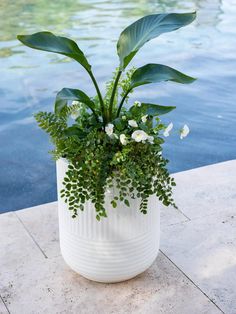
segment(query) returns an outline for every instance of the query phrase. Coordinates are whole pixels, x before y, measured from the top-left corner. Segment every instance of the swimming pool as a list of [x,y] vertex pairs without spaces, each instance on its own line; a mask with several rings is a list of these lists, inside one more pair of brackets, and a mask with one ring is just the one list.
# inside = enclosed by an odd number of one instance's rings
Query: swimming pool
[[162,12],[179,12],[197,10],[198,17],[194,24],[175,32],[164,35],[146,45],[134,59],[133,65],[140,66],[150,62],[166,64],[199,79],[192,85],[182,86],[170,83],[151,86],[137,89],[131,98],[167,105],[176,105],[177,109],[164,118],[166,122],[172,121],[177,129],[185,123],[189,125],[191,132],[188,138],[182,141],[174,134],[166,140],[166,155],[171,161],[169,165],[171,173],[217,162],[236,158],[236,99],[235,95],[236,75],[236,26],[235,22],[236,4],[235,0],[161,0],[157,1],[151,0],[127,1],[103,0],[62,0],[58,1],[36,0],[1,0],[0,5],[0,60],[1,64],[0,91],[1,100],[0,107],[0,212],[14,210],[52,201],[56,199],[55,165],[47,151],[51,148],[47,137],[37,126],[32,116],[35,111],[52,109],[56,92],[64,87],[79,88],[91,94],[93,90],[88,78],[82,68],[74,62],[62,56],[28,49],[15,40],[17,34],[28,34],[38,31],[47,30],[70,37],[78,41],[80,47],[86,54],[93,65],[94,71],[103,87],[110,74],[110,69],[118,66],[118,59],[115,53],[116,41],[121,30],[133,21],[146,14]]

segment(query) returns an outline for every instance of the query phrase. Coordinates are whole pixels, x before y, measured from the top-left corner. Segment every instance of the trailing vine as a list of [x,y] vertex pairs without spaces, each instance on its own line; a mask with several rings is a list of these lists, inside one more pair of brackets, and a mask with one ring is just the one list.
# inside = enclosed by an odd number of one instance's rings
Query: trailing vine
[[[146,122],[142,122],[143,112],[139,109],[137,101],[129,110],[123,108],[121,119],[115,119],[113,131],[110,136],[102,130],[102,125],[92,123],[93,116],[87,110],[82,103],[74,102],[69,105],[58,115],[54,113],[39,112],[35,117],[40,127],[49,134],[55,147],[52,153],[55,159],[66,158],[69,163],[67,172],[63,182],[64,187],[60,192],[68,206],[74,219],[80,212],[84,210],[86,202],[90,201],[94,204],[97,220],[107,216],[105,205],[105,195],[108,188],[118,192],[111,201],[111,205],[116,208],[119,202],[123,202],[126,206],[130,206],[129,198],[140,198],[140,213],[147,214],[148,200],[151,195],[155,194],[164,205],[175,205],[172,195],[172,188],[175,184],[174,179],[170,177],[166,167],[168,161],[162,156],[162,145],[164,141],[160,134],[165,128],[157,116],[154,123],[154,119],[151,115]],[[137,122],[138,129],[143,130],[153,138],[153,142],[145,141],[137,142],[131,137],[135,129],[128,124],[132,120]],[[122,81],[123,86],[128,85],[130,78],[130,72]],[[69,127],[68,123],[73,115],[75,119],[74,124]],[[120,139],[122,133],[126,138],[127,142],[122,144]],[[113,82],[111,80],[107,86],[109,95]],[[80,132],[76,133],[76,128],[83,131],[82,138]],[[76,110],[78,115],[76,118]],[[74,133],[69,131],[74,130]]]

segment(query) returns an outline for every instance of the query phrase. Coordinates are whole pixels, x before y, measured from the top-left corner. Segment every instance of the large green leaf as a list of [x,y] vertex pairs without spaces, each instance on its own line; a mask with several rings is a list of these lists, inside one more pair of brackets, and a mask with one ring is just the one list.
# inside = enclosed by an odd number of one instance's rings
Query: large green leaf
[[187,84],[191,83],[196,80],[194,78],[186,75],[170,67],[164,65],[158,64],[149,64],[137,69],[133,74],[131,78],[130,88],[132,89],[138,86],[151,83],[155,83],[163,81],[173,81],[178,83]]
[[56,98],[54,109],[55,114],[60,115],[60,113],[67,105],[67,100],[58,98]]
[[134,114],[138,113],[145,114],[152,116],[157,116],[162,115],[168,113],[176,108],[175,106],[165,106],[154,104],[146,103],[142,103],[140,107],[137,106],[133,106],[128,110]]
[[191,13],[185,13],[181,14],[177,13],[165,14],[155,14],[146,16],[138,20],[126,28],[121,34],[118,41],[117,45],[117,49],[118,55],[120,59],[120,66],[122,70],[126,67],[137,52],[145,43],[154,38],[157,37],[163,33],[170,32],[178,29],[189,24],[194,20],[196,16],[196,11]]
[[71,58],[79,62],[87,71],[91,71],[91,66],[88,62],[85,56],[76,43],[72,40],[65,37],[57,36],[50,32],[40,32],[30,35],[17,35],[18,40],[28,47],[33,48],[39,50],[47,51],[61,54]]
[[57,94],[56,98],[55,107],[55,112],[56,114],[60,114],[61,110],[67,105],[67,101],[70,100],[76,100],[81,102],[85,104],[94,112],[95,108],[95,105],[93,101],[82,91],[77,89],[64,88]]
[[64,131],[64,135],[65,137],[69,137],[73,136],[77,137],[81,139],[85,137],[86,135],[87,137],[87,133],[82,130],[77,126],[75,125],[73,125],[69,127]]

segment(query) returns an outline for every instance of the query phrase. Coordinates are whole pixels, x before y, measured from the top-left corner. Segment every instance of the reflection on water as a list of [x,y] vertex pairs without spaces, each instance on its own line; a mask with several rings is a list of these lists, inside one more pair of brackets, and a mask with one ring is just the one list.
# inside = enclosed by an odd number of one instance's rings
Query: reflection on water
[[162,36],[146,45],[134,59],[133,65],[140,66],[148,62],[156,62],[170,65],[190,75],[198,77],[198,81],[190,86],[181,86],[173,84],[163,84],[137,89],[132,98],[169,105],[177,105],[177,110],[165,118],[165,122],[172,120],[178,129],[184,122],[190,124],[191,134],[184,142],[179,140],[177,134],[168,139],[166,146],[167,156],[171,159],[170,171],[178,171],[224,160],[235,158],[235,115],[236,111],[234,94],[236,57],[235,58],[236,38],[236,28],[235,24],[236,4],[234,0],[127,0],[81,0],[61,0],[57,1],[39,0],[0,0],[0,60],[1,64],[0,89],[0,160],[2,166],[0,172],[0,212],[17,209],[54,200],[56,199],[55,180],[55,167],[47,153],[50,148],[47,136],[38,129],[32,117],[33,112],[40,110],[51,110],[55,93],[63,87],[79,87],[91,95],[94,91],[86,74],[80,66],[62,56],[30,50],[15,40],[17,34],[27,34],[42,30],[47,30],[68,36],[78,41],[81,49],[85,51],[103,88],[105,82],[110,76],[110,69],[117,66],[118,60],[115,51],[116,41],[122,29],[142,15],[160,12],[180,12],[197,10],[198,16],[196,23],[181,30]]

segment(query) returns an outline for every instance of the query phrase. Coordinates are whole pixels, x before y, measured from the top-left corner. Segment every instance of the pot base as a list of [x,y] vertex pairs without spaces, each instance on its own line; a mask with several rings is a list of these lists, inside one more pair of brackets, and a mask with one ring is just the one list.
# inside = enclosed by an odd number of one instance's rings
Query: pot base
[[107,284],[119,283],[133,279],[146,271],[152,266],[155,261],[157,257],[159,252],[155,255],[155,256],[151,263],[150,263],[143,268],[142,270],[136,271],[135,272],[135,273],[130,272],[129,275],[126,275],[122,277],[117,277],[114,271],[112,278],[106,278],[103,276],[96,274],[98,275],[92,275],[88,273],[84,273],[77,269],[77,265],[72,265],[70,260],[69,262],[62,252],[62,256],[66,264],[75,272],[79,275],[85,278],[85,279],[100,283]]

